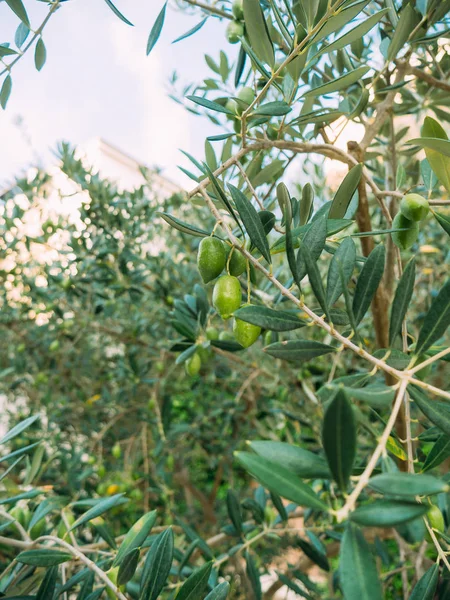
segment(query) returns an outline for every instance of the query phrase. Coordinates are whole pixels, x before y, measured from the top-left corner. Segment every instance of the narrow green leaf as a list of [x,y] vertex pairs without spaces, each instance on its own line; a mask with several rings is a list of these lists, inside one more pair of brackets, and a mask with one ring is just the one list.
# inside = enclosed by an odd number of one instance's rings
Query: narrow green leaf
[[9,99],[12,89],[12,79],[10,75],[9,75],[4,79],[0,92],[0,104],[3,110],[4,109],[5,109]]
[[263,11],[262,11],[259,0],[243,0],[244,18],[246,30],[253,51],[262,62],[274,67],[275,63],[275,56],[273,46],[267,27]]
[[401,332],[402,323],[405,317],[410,304],[414,289],[415,277],[415,258],[412,258],[407,265],[398,284],[392,305],[389,332],[389,343],[392,345],[396,337]]
[[297,476],[293,475],[291,470],[260,457],[251,453],[243,452],[235,453],[237,459],[245,469],[265,487],[270,491],[273,491],[283,497],[301,506],[322,510],[327,510],[328,508],[324,502],[314,493],[310,487],[300,480]]
[[51,549],[37,549],[33,550],[28,550],[20,553],[15,560],[23,564],[40,567],[50,567],[61,564],[73,559],[73,556],[69,553]]
[[428,312],[425,317],[424,322],[420,331],[415,350],[416,355],[426,352],[439,338],[443,336],[450,324],[450,278],[440,291],[438,295],[434,300]]
[[[235,312],[235,316],[241,320],[268,330],[280,332],[295,330],[305,326],[306,322],[301,320],[294,312],[280,311],[263,306],[251,305],[241,307]],[[298,315],[301,314],[299,310]]]
[[[444,155],[439,151],[425,147],[425,152],[429,166],[430,166],[434,174],[445,188],[450,192],[450,158]],[[434,119],[430,117],[426,117],[421,130],[421,136],[425,138],[437,138],[444,141],[448,141],[447,134],[440,124]],[[428,177],[428,187],[432,182]]]
[[35,66],[38,71],[42,71],[41,70],[45,64],[47,54],[45,45],[41,37],[40,37],[37,42],[35,49],[35,57],[34,55],[35,62]]
[[445,434],[450,437],[450,409],[438,401],[431,401],[421,390],[414,386],[410,386],[408,390],[415,403],[425,416]]
[[262,600],[262,590],[260,578],[258,568],[251,554],[247,551],[245,555],[246,565],[246,573],[252,587],[254,600]]
[[230,587],[228,582],[223,582],[214,588],[205,598],[205,600],[226,600]]
[[360,529],[356,526],[349,523],[345,531],[341,544],[339,570],[341,586],[345,600],[383,600],[383,595],[375,562],[370,552],[370,549]]
[[177,595],[177,600],[203,600],[205,591],[207,587],[209,577],[211,573],[213,563],[209,562],[193,572],[181,587]]
[[434,600],[436,591],[439,578],[439,566],[436,562],[427,570],[414,587],[410,596],[409,600]]
[[283,467],[302,478],[308,479],[317,478],[330,478],[330,473],[326,461],[321,457],[301,447],[282,442],[270,441],[254,441],[249,443],[251,449],[264,459]]
[[257,115],[278,116],[282,116],[286,115],[292,111],[292,109],[286,102],[282,101],[274,101],[258,106],[251,114],[255,116]]
[[15,426],[3,436],[0,440],[0,445],[5,444],[28,428],[41,417],[39,415],[35,415],[24,420],[19,423]]
[[417,16],[413,7],[408,3],[401,12],[399,20],[388,48],[387,57],[390,62],[397,57],[398,52],[400,51],[407,41],[416,24]]
[[316,262],[313,258],[307,244],[302,243],[300,247],[299,253],[301,253],[310,284],[313,292],[320,306],[327,317],[330,322],[331,319],[327,302],[324,288],[319,269]]
[[385,261],[385,245],[379,244],[371,253],[367,259],[362,269],[357,282],[353,303],[353,311],[357,325],[359,324],[365,315],[375,295],[384,273]]
[[156,600],[163,588],[170,571],[173,560],[174,548],[173,529],[169,528],[159,534],[153,543],[147,555],[141,578],[141,586],[139,600]]
[[297,541],[298,546],[302,549],[303,553],[314,563],[316,564],[322,569],[328,572],[330,569],[329,561],[325,553],[312,544],[302,538],[298,538]]
[[277,159],[272,161],[267,165],[258,171],[255,175],[250,178],[252,183],[253,187],[256,188],[266,183],[273,183],[284,171],[284,164],[282,160]]
[[271,258],[269,246],[265,232],[257,211],[252,204],[241,191],[229,183],[228,187],[238,212],[242,220],[245,229],[254,246],[259,250],[267,262],[271,263]]
[[119,586],[124,585],[130,581],[134,575],[138,566],[140,557],[140,548],[134,548],[125,554],[122,559],[120,565],[118,573],[117,583]]
[[315,43],[321,40],[338,31],[348,24],[363,10],[370,0],[363,0],[363,1],[352,4],[326,21],[314,39]]
[[395,473],[385,473],[372,477],[368,482],[369,487],[382,494],[396,496],[404,496],[408,497],[417,495],[426,496],[448,491],[449,487],[446,483],[430,475],[415,474],[409,473],[397,472]]
[[297,265],[292,236],[292,201],[288,190],[284,183],[280,183],[277,187],[277,196],[280,207],[284,216],[285,223],[286,251],[289,267],[295,282],[300,289],[300,281],[298,277]]
[[235,492],[230,488],[227,492],[226,502],[228,515],[237,533],[241,534],[243,530],[243,525],[241,512],[239,500]]
[[120,19],[125,23],[128,25],[133,26],[133,23],[130,22],[115,6],[111,1],[112,0],[105,0],[106,3],[109,7],[114,13]]
[[120,565],[125,555],[126,554],[139,547],[143,544],[155,523],[157,515],[157,511],[155,510],[146,514],[139,519],[128,532],[125,536],[121,544],[113,563],[113,567]]
[[167,0],[163,6],[155,21],[153,26],[150,32],[147,44],[146,54],[149,55],[157,42],[163,29],[165,18],[167,4]]
[[367,66],[362,66],[330,82],[321,85],[306,92],[303,97],[307,98],[312,96],[313,97],[331,93],[345,89],[354,83],[362,79],[364,75],[371,69]]
[[235,221],[239,227],[244,236],[244,231],[230,202],[225,193],[214,174],[205,162],[203,165],[205,170],[218,197]]
[[450,236],[450,218],[445,215],[442,214],[435,211],[433,211],[433,215],[437,221],[447,234]]
[[322,442],[330,469],[334,478],[341,490],[346,490],[352,470],[356,453],[356,425],[352,407],[344,391],[340,389],[327,408],[324,418],[322,437]]
[[[346,237],[339,246],[332,258],[328,272],[327,279],[327,301],[329,306],[332,306],[342,294],[344,289],[348,284],[352,276],[356,262],[356,247],[352,237]],[[343,272],[343,282],[341,279],[339,269],[340,264]]]
[[0,58],[7,56],[17,55],[19,53],[13,49],[8,46],[10,45],[6,45],[0,44]]
[[427,504],[422,504],[410,502],[385,500],[379,500],[357,508],[350,516],[350,520],[361,526],[368,527],[393,527],[425,515],[428,509]]
[[53,599],[56,588],[57,581],[58,575],[58,568],[56,565],[48,569],[44,577],[36,595],[36,600],[49,600]]
[[323,54],[338,50],[355,41],[361,38],[369,32],[385,15],[388,11],[388,9],[384,9],[374,14],[327,46],[321,49],[314,57],[314,58]]
[[312,340],[301,339],[303,340],[293,340],[274,343],[264,348],[264,351],[271,356],[282,359],[295,362],[300,361],[306,361],[331,352],[333,352],[337,349],[331,346]]
[[439,436],[439,437],[429,452],[422,468],[422,473],[432,469],[436,467],[440,464],[450,456],[450,437],[444,434]]
[[21,22],[18,27],[15,34],[15,43],[18,48],[21,48],[24,43],[28,37],[30,31],[29,27],[22,22]]
[[372,406],[386,407],[395,399],[395,390],[391,387],[381,384],[374,384],[363,388],[353,387],[345,387],[346,394],[351,398],[365,402]]
[[300,282],[307,273],[306,262],[302,251],[302,247],[307,247],[312,261],[316,262],[319,258],[325,246],[327,234],[327,219],[325,215],[323,215],[318,218],[315,218],[308,227],[304,236],[300,239],[299,244],[300,249],[297,255],[297,271],[299,280]]
[[272,492],[270,492],[271,499],[273,504],[275,508],[279,514],[282,521],[286,522],[289,518],[285,507],[280,497],[276,493]]
[[306,225],[310,218],[313,206],[314,198],[314,191],[310,183],[306,183],[302,190],[302,197],[300,203],[300,217],[299,222],[300,226]]
[[363,165],[361,164],[356,165],[349,171],[339,187],[333,199],[328,216],[331,219],[337,219],[344,218],[353,196],[357,189],[361,178]]
[[210,233],[206,231],[186,223],[180,220],[172,215],[165,213],[158,212],[157,215],[164,219],[166,222],[174,228],[184,233],[198,237],[209,237]]
[[206,17],[203,19],[196,25],[188,31],[174,40],[172,43],[173,44],[177,43],[189,37],[194,34],[201,29],[208,19],[208,17]]
[[199,96],[186,96],[186,100],[187,99],[201,106],[209,109],[214,111],[234,116],[236,115],[229,109],[216,102],[207,99]]
[[69,530],[72,530],[80,526],[101,515],[107,511],[114,507],[128,502],[128,500],[124,497],[125,493],[121,493],[112,496],[108,498],[100,500],[99,502],[85,513],[78,518]]
[[22,0],[5,0],[7,4],[10,8],[29,29],[30,25],[30,22],[28,17],[27,12],[23,3]]
[[[424,137],[411,139],[407,143],[410,145],[416,145],[422,147],[420,148],[429,149],[439,153],[447,157],[450,157],[450,140],[438,138]],[[427,157],[433,168],[433,166],[428,156]]]

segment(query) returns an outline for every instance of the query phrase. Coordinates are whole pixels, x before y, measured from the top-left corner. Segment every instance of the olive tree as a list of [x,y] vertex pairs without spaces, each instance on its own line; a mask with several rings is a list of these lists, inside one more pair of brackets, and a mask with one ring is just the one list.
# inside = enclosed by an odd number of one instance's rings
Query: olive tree
[[[205,141],[205,157],[191,157],[193,186],[183,196],[183,206],[204,205],[209,212],[186,217],[178,205],[159,214],[184,239],[198,240],[198,271],[204,283],[176,301],[170,320],[180,339],[166,344],[195,382],[207,377],[211,356],[247,367],[236,398],[246,398],[261,377],[272,378],[287,390],[299,427],[260,431],[234,454],[239,473],[247,472],[261,485],[253,495],[229,488],[225,501],[231,525],[207,542],[189,529],[190,547],[174,550],[170,528],[152,538],[147,519],[144,538],[128,536],[104,568],[89,560],[75,541],[63,543],[67,560],[75,555],[105,584],[105,570],[127,585],[119,598],[182,598],[263,597],[260,576],[269,569],[273,556],[292,544],[302,551],[297,565],[286,565],[263,596],[270,599],[283,585],[300,596],[327,598],[435,598],[448,594],[448,484],[444,469],[449,453],[448,326],[450,322],[450,287],[446,251],[449,233],[450,145],[445,129],[448,121],[447,1],[415,2],[258,0],[217,1],[178,0],[178,8],[199,13],[199,23],[178,40],[194,35],[211,18],[222,19],[227,41],[240,47],[237,59],[205,57],[212,75],[177,98],[216,124],[219,132]],[[60,537],[15,542],[26,550],[17,563],[44,566]],[[3,106],[9,98],[13,63],[26,54],[5,46],[5,78],[1,95]],[[147,55],[164,33],[167,2],[150,31]],[[30,27],[25,9],[20,1],[6,0],[22,21],[17,48]],[[40,27],[28,43],[41,69],[45,56]],[[326,175],[336,162],[348,169],[336,189],[326,183]],[[74,528],[103,513],[104,503],[95,499],[94,506],[76,520]],[[338,141],[344,130],[362,132],[343,149]],[[308,576],[313,563],[326,574],[318,583]],[[49,570],[44,585],[58,585],[58,572]],[[128,18],[107,2],[126,25]],[[187,564],[192,574],[183,582]],[[60,6],[53,2],[48,16]]]

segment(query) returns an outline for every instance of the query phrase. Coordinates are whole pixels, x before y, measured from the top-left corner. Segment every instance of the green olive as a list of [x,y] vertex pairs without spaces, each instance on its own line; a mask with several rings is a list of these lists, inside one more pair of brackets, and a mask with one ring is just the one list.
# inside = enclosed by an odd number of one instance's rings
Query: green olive
[[[445,532],[445,524],[444,517],[440,509],[435,505],[431,505],[430,509],[427,512],[427,516],[429,524],[432,529],[442,533]],[[433,541],[427,530],[427,536],[428,541]]]
[[244,18],[243,5],[243,0],[234,0],[232,7],[232,12],[236,20],[241,20]]
[[219,340],[222,341],[228,341],[235,342],[236,340],[234,334],[231,332],[226,330],[221,332],[220,331]]
[[219,339],[219,333],[217,329],[213,327],[208,327],[206,330],[206,338],[209,340],[215,340]]
[[237,341],[245,348],[249,347],[256,342],[261,332],[261,327],[246,322],[236,318],[234,322],[233,328],[233,332]]
[[185,370],[188,375],[192,377],[197,375],[200,371],[201,367],[201,360],[200,356],[196,353],[186,360],[185,365]]
[[117,442],[112,448],[111,452],[113,457],[117,459],[119,459],[120,458],[122,453],[120,445]]
[[241,37],[244,35],[245,28],[243,23],[236,20],[232,20],[227,27],[226,32],[227,41],[232,44],[235,44],[239,42]]
[[400,212],[393,218],[392,229],[404,229],[404,231],[399,231],[391,234],[393,242],[401,249],[405,250],[411,247],[417,240],[419,233],[419,228],[417,222],[408,219]]
[[246,86],[239,90],[239,91],[237,95],[237,98],[249,105],[252,104],[255,99],[255,95],[254,91],[251,87],[247,86]]
[[428,200],[418,194],[414,194],[405,195],[402,199],[400,205],[400,210],[403,215],[408,219],[412,221],[421,221],[428,215],[429,211],[429,204]]
[[225,267],[226,259],[226,254],[223,242],[217,238],[211,237],[206,237],[200,243],[197,258],[197,267],[205,284],[219,276]]
[[[243,254],[238,250],[227,246],[227,250],[226,264],[228,264],[229,273],[231,276],[238,277],[246,271],[247,267],[247,260]],[[231,257],[228,263],[228,258],[232,251]]]
[[215,284],[213,292],[213,305],[222,318],[226,319],[230,318],[235,311],[240,307],[242,294],[240,282],[236,277],[229,275],[223,275]]

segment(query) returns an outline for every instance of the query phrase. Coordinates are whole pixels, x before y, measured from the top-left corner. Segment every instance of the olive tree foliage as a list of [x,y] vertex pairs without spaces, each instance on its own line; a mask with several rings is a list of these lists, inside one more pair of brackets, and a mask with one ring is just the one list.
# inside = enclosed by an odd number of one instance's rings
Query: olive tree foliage
[[[180,202],[162,208],[158,217],[166,222],[167,243],[199,245],[198,268],[206,285],[182,284],[170,317],[157,325],[158,345],[173,353],[206,395],[216,363],[238,365],[232,379],[240,380],[234,403],[219,414],[224,417],[245,400],[250,408],[237,416],[255,424],[247,447],[236,442],[235,469],[228,478],[239,488],[247,472],[260,484],[253,497],[242,487],[243,502],[229,484],[225,502],[231,526],[206,540],[185,523],[167,529],[168,512],[160,533],[153,527],[156,515],[148,511],[124,538],[114,539],[101,514],[120,510],[124,498],[118,490],[106,499],[82,496],[70,504],[72,523],[62,522],[67,531],[31,536],[30,522],[4,525],[18,533],[1,538],[14,558],[0,579],[6,595],[64,593],[66,568],[79,598],[95,598],[106,592],[122,598],[269,598],[285,585],[295,595],[316,598],[443,598],[448,592],[448,476],[450,422],[448,377],[450,306],[448,259],[450,168],[447,30],[449,1],[410,2],[261,0],[223,1],[178,0],[173,6],[199,15],[198,25],[179,37],[180,43],[214,18],[222,20],[227,40],[240,49],[237,58],[205,56],[212,74],[201,83],[173,95],[189,109],[214,121],[219,131],[205,142],[205,157],[188,157],[193,166],[185,171],[194,182]],[[5,74],[0,101],[5,105],[10,93],[14,63],[34,47],[37,68],[44,66],[43,25],[30,34],[26,11],[20,0],[5,0],[22,21],[16,47],[4,45]],[[212,445],[219,475],[213,486],[222,486],[222,456],[227,456],[241,422],[223,430],[211,412],[210,430],[221,442]],[[147,313],[129,308],[134,293],[140,295],[148,276],[138,268],[119,277],[131,301],[119,305],[148,327]],[[275,555],[292,546],[301,551],[296,564],[285,564],[267,590],[262,591],[261,576],[269,570]],[[34,454],[21,474],[21,492],[36,498],[42,490],[22,491],[41,467],[38,451],[27,446],[18,452]],[[251,395],[263,379],[276,381],[270,395],[279,397],[275,409],[283,416],[266,422],[264,411],[274,410],[268,397]],[[150,31],[146,54],[152,52],[170,16],[165,3]],[[159,398],[154,398],[155,434],[163,447],[168,445]],[[144,447],[140,449],[147,509],[154,482]],[[51,529],[61,514],[46,500],[32,504],[45,513],[44,527]],[[323,180],[337,162],[349,171],[334,191]],[[157,464],[161,497],[173,495],[166,478],[170,460]],[[154,391],[158,385],[135,371],[139,352],[128,362],[140,385]],[[338,141],[344,128],[357,132],[344,150]],[[107,299],[98,310],[100,326],[108,327]],[[107,4],[127,26],[129,20],[108,0]],[[312,564],[320,568],[322,577],[310,579]],[[130,398],[130,391],[111,386],[117,395]],[[208,500],[196,490],[206,516]],[[169,319],[178,338],[173,333],[163,338]],[[73,291],[83,296],[83,278]],[[100,245],[109,235],[104,228],[98,238]],[[72,565],[74,557],[84,565],[81,571]],[[49,17],[61,3],[50,3]],[[100,287],[114,293],[107,280]],[[75,347],[73,361],[83,359]],[[174,469],[183,475],[183,460]],[[196,213],[182,209],[204,206]],[[217,386],[210,397],[223,394]]]

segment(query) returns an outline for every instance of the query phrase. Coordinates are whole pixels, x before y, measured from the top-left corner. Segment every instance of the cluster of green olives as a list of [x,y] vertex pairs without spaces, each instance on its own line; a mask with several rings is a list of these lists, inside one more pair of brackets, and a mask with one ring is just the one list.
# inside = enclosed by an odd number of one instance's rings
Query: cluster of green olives
[[[242,289],[238,277],[246,271],[247,261],[241,253],[215,237],[203,238],[199,246],[197,258],[197,266],[204,283],[208,283],[219,277],[214,285],[212,297],[213,305],[219,315],[225,320],[229,320],[242,304]],[[261,328],[236,318],[233,323],[233,334],[226,331],[220,333],[213,327],[207,327],[206,336],[208,340],[236,341],[245,348],[251,346],[257,339],[261,333]],[[197,375],[200,371],[202,363],[202,353],[208,353],[203,348],[199,348],[185,363],[186,373],[191,376]],[[220,276],[226,267],[229,274]]]
[[234,19],[230,21],[229,25],[227,26],[226,33],[227,41],[232,44],[238,43],[245,32],[245,27],[243,21],[244,17],[243,4],[243,0],[235,0],[232,6],[232,11]]
[[419,222],[425,219],[429,211],[429,205],[428,200],[418,194],[406,194],[402,199],[400,205],[400,210],[394,218],[392,225],[392,229],[403,229],[392,234],[392,239],[397,246],[403,250],[409,249],[417,240],[419,233]]

